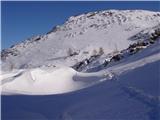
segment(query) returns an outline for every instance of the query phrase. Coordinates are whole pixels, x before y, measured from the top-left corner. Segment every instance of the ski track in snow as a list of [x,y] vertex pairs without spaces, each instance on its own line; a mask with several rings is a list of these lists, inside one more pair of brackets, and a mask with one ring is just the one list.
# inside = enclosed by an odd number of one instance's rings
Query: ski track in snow
[[135,99],[141,102],[150,108],[150,111],[148,113],[150,119],[153,120],[157,120],[157,118],[159,118],[160,102],[160,100],[158,96],[154,96],[147,94],[146,95],[143,91],[133,87],[129,86],[130,87],[125,86],[121,88],[123,89],[122,90],[128,94],[130,98],[131,99]]

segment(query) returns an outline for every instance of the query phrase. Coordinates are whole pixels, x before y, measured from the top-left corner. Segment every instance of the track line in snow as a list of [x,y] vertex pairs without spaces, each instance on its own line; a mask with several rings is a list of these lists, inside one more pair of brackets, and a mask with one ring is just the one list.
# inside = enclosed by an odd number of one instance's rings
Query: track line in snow
[[145,93],[141,90],[138,89],[134,87],[128,86],[130,87],[122,87],[121,89],[130,96],[131,99],[135,99],[141,102],[147,106],[149,106],[151,108],[149,112],[148,113],[149,118],[152,120],[158,120],[156,119],[160,117],[159,115],[160,109],[160,100],[158,96],[153,96]]

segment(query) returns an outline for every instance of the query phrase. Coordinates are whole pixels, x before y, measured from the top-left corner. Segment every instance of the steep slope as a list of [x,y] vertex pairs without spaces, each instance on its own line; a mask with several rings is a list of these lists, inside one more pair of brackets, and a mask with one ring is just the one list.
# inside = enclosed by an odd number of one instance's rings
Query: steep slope
[[[106,119],[117,120],[121,119],[126,120],[159,120],[160,101],[159,96],[159,83],[160,47],[160,42],[158,41],[152,45],[147,48],[142,50],[138,53],[128,57],[118,63],[98,72],[92,73],[78,73],[66,80],[70,82],[74,78],[77,80],[73,82],[84,82],[84,80],[87,80],[88,84],[93,85],[92,82],[95,81],[100,84],[94,84],[94,86],[86,87],[80,90],[79,89],[75,89],[71,92],[63,94],[54,95],[36,96],[25,96],[21,95],[11,96],[2,96],[2,118],[7,119],[25,119],[43,119],[50,120],[54,119],[59,120],[64,120],[73,119],[80,120],[85,119],[89,120]],[[16,82],[18,78],[22,77],[25,73],[22,74],[16,77],[13,81],[4,83],[4,85],[10,83],[10,87],[13,91],[13,86],[17,85],[16,88],[19,88],[20,93],[20,84],[14,84],[14,80]],[[36,70],[33,70],[33,79],[36,80],[36,76],[40,76],[43,74]],[[69,69],[63,68],[64,72],[70,75],[76,71]],[[58,77],[57,80],[60,80],[58,76],[61,76],[63,77],[62,72],[57,72],[53,77]],[[97,76],[102,75],[106,76],[105,79],[97,78]],[[46,70],[48,74],[52,75],[52,70]],[[5,86],[2,85],[2,92],[5,92]],[[21,94],[25,94],[27,93],[21,90]],[[13,72],[11,76],[15,76]],[[42,90],[45,87],[41,87]],[[55,86],[51,87],[54,89]],[[30,80],[28,77],[28,81]],[[52,81],[51,79],[48,80]],[[110,77],[107,76],[110,75]],[[68,86],[68,84],[65,85]]]
[[[156,41],[155,44],[154,44],[134,55],[129,56],[125,58],[116,64],[99,70],[98,72],[86,73],[77,72],[71,68],[67,67],[53,68],[39,68],[29,69],[19,70],[7,73],[2,73],[1,76],[1,84],[2,94],[34,94],[32,95],[61,94],[76,91],[82,89],[92,86],[107,80],[118,80],[122,78],[120,76],[130,71],[134,71],[134,69],[137,69],[142,66],[156,62],[158,64],[160,60],[160,52],[159,41]],[[157,76],[155,79],[157,82],[158,78],[158,71],[157,69],[159,66],[158,65],[155,69],[156,71]],[[145,76],[140,72],[142,78],[141,83]],[[129,77],[128,76],[128,80],[130,81],[133,79]],[[154,78],[153,74],[150,76]],[[99,58],[100,61],[103,58]]]
[[[107,11],[92,12],[71,17],[62,25],[54,27],[50,32],[45,35],[39,36],[34,37],[12,47],[8,49],[2,51],[1,55],[3,63],[2,65],[2,69],[5,70],[40,67],[41,65],[54,67],[57,66],[71,66],[84,59],[94,54],[96,49],[97,52],[101,46],[104,50],[106,54],[118,50],[124,49],[133,43],[140,40],[144,40],[144,38],[150,34],[143,32],[145,30],[152,31],[153,27],[159,26],[160,20],[160,12],[153,12],[141,10],[105,10]],[[144,36],[143,38],[135,37],[135,35],[139,35]]]
[[[113,81],[105,81],[105,82],[93,87],[77,93],[79,93],[80,97],[84,97],[83,101],[79,101],[69,107],[65,111],[63,115],[64,119],[86,119],[90,120],[103,119],[112,119],[119,120],[117,119],[129,120],[127,119],[133,120],[137,119],[144,120],[158,120],[160,116],[159,115],[160,104],[159,94],[160,96],[159,89],[159,81],[160,79],[159,74],[160,62],[159,43],[154,45],[138,54],[133,56],[127,60],[113,67],[109,68],[114,74]],[[86,97],[83,92],[88,92]]]
[[[67,110],[64,110],[63,117],[65,120],[70,119],[86,119],[90,120],[103,119],[112,119],[119,120],[117,119],[130,120],[128,119],[133,120],[137,119],[144,120],[158,120],[159,118],[159,111],[160,107],[159,105],[160,101],[158,95],[159,97],[159,86],[158,67],[157,67],[160,63],[160,62],[153,62],[153,63],[134,69],[134,70],[120,76],[118,80],[106,82],[97,86],[95,86],[87,90],[86,90],[79,92],[80,98],[83,98],[83,100],[76,101],[76,102],[67,108]],[[85,97],[85,92],[88,93]]]

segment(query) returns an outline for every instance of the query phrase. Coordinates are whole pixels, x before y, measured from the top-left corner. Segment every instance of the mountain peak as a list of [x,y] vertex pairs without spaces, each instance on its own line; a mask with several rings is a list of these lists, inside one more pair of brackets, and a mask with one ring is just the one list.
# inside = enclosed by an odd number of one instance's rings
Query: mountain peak
[[[5,68],[14,64],[14,68],[34,67],[38,67],[38,66],[51,64],[52,65],[58,65],[62,64],[68,66],[73,66],[76,62],[86,58],[93,54],[93,51],[97,51],[101,48],[103,48],[105,53],[107,54],[116,50],[121,50],[127,48],[128,46],[136,41],[129,39],[136,35],[142,31],[147,29],[148,33],[145,33],[144,36],[153,30],[155,26],[159,26],[160,20],[160,12],[154,12],[143,10],[103,10],[101,11],[90,12],[75,16],[71,16],[64,24],[55,27],[48,33],[44,35],[36,36],[23,42],[16,45],[11,48],[2,51],[1,56],[2,56]],[[73,57],[68,57],[68,51],[70,48],[73,52],[79,54]],[[135,40],[145,40],[145,37],[141,37]]]
[[[146,21],[146,22],[148,21],[149,22],[154,20],[155,21],[154,19],[157,19],[156,23],[157,22],[159,21],[158,18],[160,17],[160,12],[155,12],[143,10],[102,10],[104,11],[100,11],[90,12],[82,14],[69,17],[68,19],[63,25],[54,27],[49,33],[55,32],[58,31],[68,31],[73,29],[74,31],[76,28],[80,28],[82,29],[81,33],[87,29],[88,28],[94,27],[95,28],[105,28],[110,26],[113,24],[120,24],[118,25],[125,24],[135,24],[139,23],[141,26],[141,22]],[[153,24],[155,24],[154,22]]]

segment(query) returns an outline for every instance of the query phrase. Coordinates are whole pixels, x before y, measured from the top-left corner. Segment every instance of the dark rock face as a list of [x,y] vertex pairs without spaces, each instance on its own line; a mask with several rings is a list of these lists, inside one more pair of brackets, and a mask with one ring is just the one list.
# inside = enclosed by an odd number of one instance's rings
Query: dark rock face
[[2,61],[5,61],[6,59],[9,55],[13,56],[17,56],[18,55],[18,51],[16,50],[8,49],[4,49],[3,51],[2,49],[1,56]]

